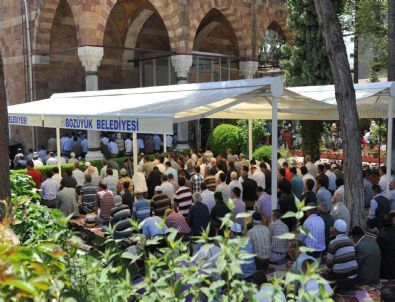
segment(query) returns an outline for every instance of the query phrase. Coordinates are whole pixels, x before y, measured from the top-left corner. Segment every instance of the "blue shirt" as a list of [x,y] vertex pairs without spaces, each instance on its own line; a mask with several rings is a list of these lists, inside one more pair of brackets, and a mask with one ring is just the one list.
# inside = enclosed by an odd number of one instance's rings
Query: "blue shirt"
[[112,141],[108,144],[108,150],[111,155],[118,155],[119,153],[118,146],[116,142]]
[[88,141],[85,137],[81,142],[81,146],[82,150],[83,153],[87,153],[88,151]]
[[320,252],[324,251],[326,247],[325,240],[325,224],[322,218],[315,214],[311,214],[305,221],[302,226],[308,230],[313,239],[308,236],[302,235],[300,237],[301,242],[305,244],[306,246],[315,250],[316,251]]
[[328,207],[328,211],[330,211],[332,208],[332,196],[330,192],[324,187],[320,187],[322,188],[318,189],[316,196],[317,200],[317,204],[321,202],[325,202],[326,203]]
[[142,230],[143,234],[149,237],[150,238],[152,238],[158,235],[164,235],[167,231],[167,226],[162,223],[162,219],[161,218],[157,216],[152,216],[154,217],[149,217],[144,220],[144,225],[143,223]]
[[295,196],[300,200],[303,194],[304,184],[302,178],[297,175],[294,175],[291,181],[292,189]]
[[71,152],[73,148],[73,140],[71,138],[67,137],[66,136],[63,140],[62,145],[62,150],[64,151]]
[[149,217],[150,217],[151,209],[150,202],[142,198],[133,204],[133,216],[138,222],[142,222],[145,219]]
[[[252,258],[244,259],[245,264],[241,264],[242,276],[243,279],[246,279],[250,277],[255,273],[256,269],[255,261],[254,257],[250,257]],[[255,254],[254,253],[252,241],[249,239],[247,244],[243,247],[241,247],[241,250],[251,255]]]

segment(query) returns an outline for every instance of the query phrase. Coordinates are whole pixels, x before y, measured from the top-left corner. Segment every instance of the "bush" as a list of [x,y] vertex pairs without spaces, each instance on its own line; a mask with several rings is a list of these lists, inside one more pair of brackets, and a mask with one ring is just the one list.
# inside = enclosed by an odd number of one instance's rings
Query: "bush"
[[268,145],[269,146],[264,146],[258,149],[257,148],[253,154],[253,156],[255,159],[260,161],[263,160],[266,162],[272,163],[271,162],[272,146]]
[[222,124],[213,129],[209,136],[207,144],[211,147],[212,152],[217,153],[215,154],[221,153],[225,153],[227,148],[231,148],[233,153],[238,152],[240,148],[240,137],[239,128],[235,126],[228,124]]

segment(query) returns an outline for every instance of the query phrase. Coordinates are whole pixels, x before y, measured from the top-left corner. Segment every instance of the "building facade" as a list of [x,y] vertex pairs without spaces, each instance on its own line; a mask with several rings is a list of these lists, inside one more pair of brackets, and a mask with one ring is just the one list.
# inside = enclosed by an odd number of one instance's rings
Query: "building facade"
[[[51,97],[53,93],[103,89],[113,89],[226,80],[255,77],[257,70],[259,53],[265,32],[269,29],[276,29],[285,39],[289,39],[290,33],[286,28],[287,9],[284,1],[273,0],[85,0],[2,0],[0,6],[0,44],[5,76],[8,104],[14,104]],[[24,143],[26,147],[33,145],[33,137],[37,137],[36,145],[45,144],[48,137],[54,135],[54,129],[35,129],[35,136],[30,129],[12,126],[10,132],[13,139]],[[188,124],[178,125],[179,141],[186,141],[188,134]],[[90,133],[90,148],[97,140],[97,134]]]

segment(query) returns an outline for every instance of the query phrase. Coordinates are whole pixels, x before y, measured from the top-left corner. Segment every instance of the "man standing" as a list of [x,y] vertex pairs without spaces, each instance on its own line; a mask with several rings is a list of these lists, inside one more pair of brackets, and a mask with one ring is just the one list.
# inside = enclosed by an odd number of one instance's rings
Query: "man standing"
[[194,169],[194,174],[191,178],[190,180],[192,188],[192,193],[201,192],[201,184],[205,181],[200,173],[200,167],[198,166],[197,165]]
[[59,189],[59,185],[52,178],[53,174],[51,170],[47,170],[46,175],[47,179],[40,185],[41,192],[40,192],[42,199],[41,203],[45,205],[49,208],[55,208],[56,206],[56,197]]
[[75,162],[77,163],[74,163],[74,168],[72,174],[72,176],[76,179],[77,183],[77,186],[83,186],[85,182],[85,177],[84,173],[80,170],[80,167],[79,162]]
[[165,164],[166,169],[164,173],[162,174],[169,176],[167,175],[172,174],[175,179],[178,179],[178,172],[177,170],[173,168],[172,163],[169,161],[168,160]]
[[270,259],[271,253],[270,234],[268,228],[262,224],[262,216],[260,213],[254,212],[252,216],[253,223],[253,227],[247,232],[247,234],[251,241],[253,245],[253,249],[255,256],[255,262],[257,270],[267,270],[269,266]]
[[297,172],[296,167],[291,167],[290,170],[292,177],[291,181],[290,181],[292,186],[292,190],[294,194],[299,200],[302,198],[303,192],[304,187],[302,178],[301,177],[297,175]]
[[230,180],[231,180],[228,186],[231,191],[233,191],[233,188],[238,187],[242,193],[243,188],[241,183],[237,180],[238,176],[236,171],[234,171],[230,173]]
[[380,229],[382,226],[382,218],[386,215],[390,213],[391,209],[391,203],[389,199],[383,194],[382,195],[382,190],[380,186],[378,185],[373,185],[372,188],[374,197],[371,201],[370,203],[370,207],[368,217],[369,221],[370,219],[371,224]]
[[306,155],[305,160],[305,165],[309,174],[313,176],[314,178],[317,177],[317,167],[313,164],[311,160],[311,156],[310,155]]
[[319,203],[323,202],[327,203],[328,209],[331,210],[332,208],[332,196],[330,192],[328,191],[327,186],[328,186],[327,181],[327,177],[323,175],[319,175],[318,177],[317,175],[317,183],[316,181],[317,189],[317,203]]
[[162,192],[167,195],[171,203],[172,205],[174,201],[174,195],[175,191],[174,187],[168,180],[168,176],[163,174],[162,177],[162,182],[161,186],[162,188]]
[[242,174],[243,184],[242,182],[243,190],[243,199],[246,204],[246,209],[249,210],[253,210],[254,208],[255,202],[257,199],[257,184],[253,179],[249,178],[247,172],[243,172]]
[[226,183],[226,177],[225,173],[220,173],[219,178],[219,182],[215,191],[216,192],[221,192],[224,200],[226,202],[230,199],[232,194],[227,184]]
[[88,141],[86,136],[84,133],[83,138],[81,142],[81,148],[82,154],[81,154],[84,159],[85,157],[88,152]]
[[309,174],[306,166],[302,166],[300,170],[301,170],[301,174],[303,175],[302,180],[303,180],[304,188],[306,188],[306,183],[307,179],[311,179],[314,183],[314,185],[312,190],[315,194],[316,192],[316,179],[310,174]]
[[162,141],[159,135],[157,133],[155,136],[154,134],[153,141],[153,148],[155,153],[159,153],[161,151]]
[[[309,233],[312,237],[304,235],[300,235],[300,240],[303,244],[309,248],[314,249],[314,251],[307,254],[317,259],[321,257],[323,252],[324,252],[326,247],[325,242],[325,224],[322,218],[316,214],[316,208],[306,210],[306,216],[307,218],[303,224],[303,226]],[[309,204],[309,206],[316,206],[313,204]]]
[[115,178],[113,174],[113,169],[111,168],[107,168],[106,173],[106,177],[103,178],[102,183],[104,183],[106,185],[107,189],[111,191],[115,197],[116,193],[117,195],[117,185],[118,179]]
[[188,217],[190,206],[191,208],[192,202],[192,194],[190,189],[185,186],[186,182],[186,179],[182,176],[179,180],[179,182],[180,188],[175,192],[174,199],[174,208],[175,210],[186,218]]
[[267,217],[270,217],[272,213],[272,211],[271,196],[267,193],[264,191],[262,187],[258,187],[257,190],[257,195],[258,199],[255,207],[256,211]]
[[355,226],[351,231],[351,235],[355,245],[356,256],[356,260],[358,264],[357,280],[360,285],[375,285],[379,284],[380,280],[380,272],[381,254],[380,249],[377,243],[372,239],[366,236],[364,231],[359,226]]
[[206,167],[206,171],[205,176],[206,174],[205,180],[205,184],[206,182],[207,187],[210,191],[215,192],[216,190],[216,183],[215,174],[216,172],[208,167]]
[[192,235],[193,236],[199,236],[202,234],[202,230],[206,229],[209,223],[209,219],[210,219],[208,207],[202,202],[202,198],[201,193],[194,193],[192,197],[193,197],[193,200],[194,204],[192,205],[188,214],[188,223],[191,229]]
[[207,186],[205,182],[204,181],[201,185],[201,189],[202,193],[201,192],[202,199],[202,203],[203,203],[208,207],[209,213],[210,215],[211,213],[211,211],[215,204],[214,192],[208,190]]
[[331,171],[331,167],[329,163],[326,163],[324,166],[325,175],[328,177],[329,181],[328,186],[328,190],[333,194],[336,189],[336,174]]
[[117,157],[119,155],[119,151],[117,143],[111,138],[108,145],[108,150],[110,157]]
[[131,178],[127,176],[127,172],[126,169],[122,168],[119,173],[121,177],[118,181],[117,184],[117,194],[121,194],[120,193],[123,189],[123,183],[128,182],[129,182],[129,185],[128,190],[131,192],[133,192],[133,183]]
[[132,146],[133,144],[131,139],[131,135],[129,134],[127,134],[127,136],[125,140],[125,154],[126,156],[130,156],[132,153]]
[[262,187],[265,191],[266,187],[265,175],[262,171],[258,170],[257,166],[255,165],[254,164],[251,168],[251,179],[252,179],[256,182],[258,187]]
[[246,207],[244,202],[241,199],[241,191],[239,188],[235,187],[233,190],[232,195],[232,202],[234,207],[232,211],[234,221],[242,226],[244,226],[244,219],[242,218],[237,218],[237,215],[246,211]]

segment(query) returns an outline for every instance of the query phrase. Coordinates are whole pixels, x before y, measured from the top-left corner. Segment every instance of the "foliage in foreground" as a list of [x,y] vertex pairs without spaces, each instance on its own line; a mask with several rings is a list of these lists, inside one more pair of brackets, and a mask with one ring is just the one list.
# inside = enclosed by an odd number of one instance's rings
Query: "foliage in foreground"
[[[143,246],[152,247],[158,244],[158,239],[147,240],[136,232],[142,226],[133,221],[132,226],[136,233],[130,240],[136,244],[132,249],[125,249],[126,241],[113,239],[111,229],[102,250],[98,250],[85,254],[77,253],[77,242],[72,238],[72,233],[63,228],[66,218],[29,200],[20,209],[16,209],[17,216],[22,214],[27,223],[11,225],[22,240],[22,246],[12,244],[5,236],[0,236],[0,301],[102,301],[127,301],[129,297],[134,301],[195,301],[202,297],[210,301],[254,301],[257,289],[254,285],[241,279],[241,265],[254,256],[246,253],[242,248],[247,242],[246,237],[231,238],[229,228],[233,224],[230,214],[223,219],[224,235],[210,238],[207,230],[197,240],[207,251],[215,245],[220,247],[220,251],[215,258],[197,259],[191,256],[188,245],[177,237],[176,230],[170,230],[166,238],[164,246],[152,253],[144,251]],[[321,285],[327,282],[317,275],[316,267],[311,267],[305,275],[287,273],[285,277],[278,277],[273,282],[275,291],[286,290],[288,300],[311,301],[332,301],[324,291],[313,294],[303,290],[308,281],[314,279]],[[41,212],[47,220],[47,226],[39,218],[39,223],[43,224],[43,233],[38,232],[37,224],[28,225]],[[298,213],[286,213],[286,217],[303,217],[303,211],[307,209],[302,202],[297,201]],[[33,190],[32,184],[19,178],[27,193]],[[24,240],[24,233],[32,234],[33,240]],[[285,238],[295,238],[295,234],[286,234]],[[307,232],[301,228],[299,232]]]

